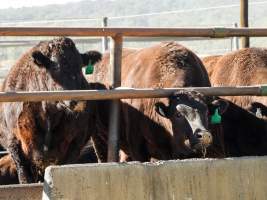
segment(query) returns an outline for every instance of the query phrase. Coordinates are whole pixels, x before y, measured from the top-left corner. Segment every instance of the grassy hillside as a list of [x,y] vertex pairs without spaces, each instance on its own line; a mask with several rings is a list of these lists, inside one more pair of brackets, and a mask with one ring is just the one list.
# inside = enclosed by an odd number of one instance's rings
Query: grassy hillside
[[[0,10],[0,26],[69,26],[90,27],[101,26],[101,18],[105,16],[109,17],[109,26],[146,27],[181,27],[226,26],[231,27],[234,22],[239,22],[239,4],[240,0],[152,0],[85,0],[77,3],[70,3],[63,5],[52,5],[40,7],[14,9],[14,8]],[[206,41],[180,42],[199,53],[203,54],[220,53],[225,51],[224,49],[231,49],[231,40],[227,39],[226,40]],[[267,27],[267,17],[265,14],[267,10],[267,3],[260,4],[261,0],[251,0],[249,14],[250,26]],[[30,46],[4,48],[0,45],[0,60],[15,59]],[[252,46],[267,46],[265,37],[261,39],[252,39]],[[149,43],[127,43],[126,46],[138,47],[151,44]],[[100,48],[100,45],[79,45],[80,48],[85,50],[89,48]],[[0,40],[26,39],[20,37],[1,37]],[[175,11],[159,14],[154,14],[166,11]],[[149,15],[143,15],[141,14],[153,13]],[[67,21],[60,19],[73,19]],[[46,22],[43,20],[49,20]]]
[[[238,5],[240,1],[238,0],[163,0],[99,0],[93,1],[91,0],[87,0],[76,3],[70,3],[63,5],[51,5],[47,6],[30,8],[8,9],[4,9],[0,10],[0,22],[17,22],[41,20],[61,19],[66,18],[95,18],[105,16],[109,17],[133,15],[147,13],[162,12],[164,11],[196,9],[212,7],[218,7],[230,5]],[[230,24],[235,21],[239,21],[239,7],[229,7],[218,9],[214,8],[212,9],[180,13],[178,14],[156,15],[140,17],[136,17],[123,19],[114,19],[111,24],[115,26],[178,26],[187,26],[192,25],[196,26],[222,24]],[[267,4],[259,4],[255,5],[255,3],[260,2],[260,0],[249,1],[253,4],[250,7],[250,25],[266,25],[266,14]],[[87,21],[82,23],[95,26],[94,21]]]

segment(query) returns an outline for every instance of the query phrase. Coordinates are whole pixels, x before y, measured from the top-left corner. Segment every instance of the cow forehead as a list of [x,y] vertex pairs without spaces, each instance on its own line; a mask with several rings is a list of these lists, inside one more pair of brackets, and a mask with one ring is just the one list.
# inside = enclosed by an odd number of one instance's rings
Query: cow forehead
[[74,42],[69,38],[63,38],[65,37],[61,38],[63,37],[59,38],[58,38],[51,41],[51,44],[53,44],[57,46],[68,46],[66,47],[71,46],[75,46]]
[[72,40],[68,38],[63,38],[65,39],[55,39],[48,42],[48,46],[50,51],[59,53],[60,54],[64,54],[64,50],[70,49],[73,50],[77,50],[75,45],[73,41]]
[[71,39],[66,38],[64,39],[59,40],[61,41],[55,40],[53,40],[48,43],[48,54],[47,54],[50,58],[54,58],[55,60],[56,61],[61,63],[62,62],[66,61],[65,64],[69,63],[70,64],[74,65],[76,64],[80,65],[82,61],[81,59],[82,59],[79,52],[74,43]]
[[178,99],[175,101],[171,103],[174,104],[174,105],[176,109],[181,109],[179,108],[184,107],[184,109],[189,109],[206,110],[207,108],[207,106],[205,102],[198,99],[191,98],[189,99]]

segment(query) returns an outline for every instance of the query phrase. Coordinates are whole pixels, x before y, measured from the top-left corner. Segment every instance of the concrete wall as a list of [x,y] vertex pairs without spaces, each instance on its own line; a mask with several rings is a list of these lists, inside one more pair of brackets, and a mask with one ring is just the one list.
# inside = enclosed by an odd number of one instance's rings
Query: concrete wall
[[259,200],[263,199],[267,199],[267,157],[252,157],[248,158],[224,159],[217,160],[213,159],[177,161],[169,161],[152,164],[129,163],[125,164],[99,164],[77,165],[46,168],[43,199],[68,199],[73,200],[77,199],[98,200],[171,200],[177,199],[188,200],[212,200],[217,199],[230,200],[237,199],[248,200],[255,199]]
[[3,200],[39,200],[42,198],[43,184],[25,184],[21,185],[12,185],[0,186],[0,199]]

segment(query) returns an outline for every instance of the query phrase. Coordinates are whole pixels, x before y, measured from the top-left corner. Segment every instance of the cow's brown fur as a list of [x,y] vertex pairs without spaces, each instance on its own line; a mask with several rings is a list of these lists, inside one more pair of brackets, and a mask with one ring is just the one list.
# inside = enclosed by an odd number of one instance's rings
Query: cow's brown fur
[[[188,49],[174,42],[169,42],[160,44],[152,47],[141,49],[124,49],[122,57],[122,87],[147,88],[165,88],[178,87],[201,86],[211,86],[205,69],[198,57]],[[124,152],[122,156],[128,159],[128,154],[134,160],[146,161],[151,158],[160,159],[170,159],[175,157],[172,151],[172,130],[170,120],[162,117],[155,112],[154,104],[159,101],[163,101],[167,103],[169,99],[161,99],[151,98],[149,99],[134,99],[122,100],[122,105],[121,136],[121,147]],[[101,62],[96,66],[94,74],[89,76],[88,79],[91,82],[97,81],[105,83],[106,86],[109,87],[109,78],[108,74],[109,58],[109,54],[105,54]],[[102,151],[106,143],[107,131],[100,129],[100,138],[94,138],[98,151]]]
[[[245,86],[265,84],[267,83],[267,49],[259,48],[246,48],[222,56],[212,57],[207,58],[203,59],[203,63],[209,72],[210,81],[213,86]],[[259,102],[263,104],[263,105],[267,105],[267,97],[245,96],[234,96],[230,97],[223,97],[244,108],[246,108],[250,106],[252,102]]]
[[[45,167],[49,165],[56,164],[70,163],[75,161],[79,155],[82,148],[86,143],[90,136],[88,129],[88,118],[90,114],[87,111],[88,103],[83,101],[44,101],[40,102],[25,102],[1,103],[0,124],[1,128],[0,137],[0,142],[10,153],[17,167],[19,179],[21,183],[41,181],[42,179]],[[82,61],[91,59],[89,54],[86,56],[78,52],[73,41],[68,38],[58,38],[47,42],[42,42],[31,49],[23,55],[11,69],[4,82],[2,90],[6,92],[21,91],[38,91],[84,89],[88,89],[88,84],[82,73],[82,66],[86,64]],[[92,63],[96,62],[99,58],[100,54],[96,53],[92,56],[98,55]]]
[[[19,183],[17,173],[16,166],[10,154],[7,154],[0,158],[0,185],[17,184]],[[96,163],[97,162],[97,158],[93,147],[91,144],[92,143],[88,143],[82,150],[80,154],[76,160],[75,160],[74,164],[92,163]]]
[[218,60],[223,56],[221,55],[211,55],[213,56],[208,56],[201,58],[202,61],[205,66],[206,69],[208,73],[208,76],[211,77],[213,73],[214,67],[217,64]]
[[1,158],[0,159],[0,185],[15,184],[19,183],[18,182],[18,178],[17,175],[16,166],[10,155],[6,155]]

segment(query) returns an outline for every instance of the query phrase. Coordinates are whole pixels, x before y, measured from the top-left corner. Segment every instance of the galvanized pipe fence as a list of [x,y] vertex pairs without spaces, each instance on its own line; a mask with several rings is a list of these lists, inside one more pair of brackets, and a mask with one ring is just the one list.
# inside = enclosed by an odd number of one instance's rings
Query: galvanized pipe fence
[[87,36],[110,36],[112,41],[110,52],[110,71],[109,69],[111,90],[79,91],[46,91],[24,92],[0,92],[0,101],[30,101],[53,100],[73,99],[90,100],[111,99],[113,100],[110,119],[112,125],[109,129],[109,146],[108,161],[118,161],[118,144],[119,136],[118,132],[119,126],[119,112],[118,99],[129,98],[154,98],[167,97],[179,89],[196,90],[206,95],[222,96],[245,95],[267,96],[267,86],[227,87],[195,88],[143,89],[117,89],[121,84],[121,60],[123,41],[123,37],[208,37],[213,38],[236,37],[246,36],[247,37],[267,37],[267,28],[223,28],[219,27],[209,28],[110,28],[78,28],[38,27],[0,27],[0,36],[78,36],[82,37]]

